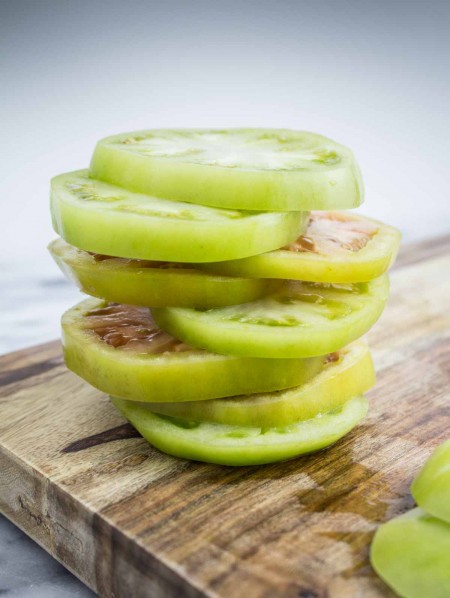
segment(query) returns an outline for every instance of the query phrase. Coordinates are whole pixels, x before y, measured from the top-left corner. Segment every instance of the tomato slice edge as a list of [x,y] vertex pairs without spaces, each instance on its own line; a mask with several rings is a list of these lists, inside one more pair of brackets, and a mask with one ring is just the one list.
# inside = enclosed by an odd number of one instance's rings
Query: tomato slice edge
[[[193,428],[187,423],[181,426],[167,420],[167,416],[158,416],[132,402],[111,398],[113,404],[144,437],[153,446],[173,456],[223,465],[252,465],[269,463],[289,459],[330,446],[353,429],[366,414],[368,406],[366,397],[356,397],[346,402],[338,413],[329,414],[291,426],[285,431],[276,429],[265,431],[255,428],[232,426],[224,426],[220,424],[198,424]],[[216,437],[214,442],[208,442],[208,436],[211,432]],[[282,442],[286,436],[295,436],[293,440]]]

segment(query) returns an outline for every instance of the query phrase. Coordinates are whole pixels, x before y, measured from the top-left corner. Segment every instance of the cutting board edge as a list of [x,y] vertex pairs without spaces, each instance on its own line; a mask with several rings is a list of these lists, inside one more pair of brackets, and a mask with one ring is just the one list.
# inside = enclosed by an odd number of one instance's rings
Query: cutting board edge
[[[17,487],[7,483],[0,487],[0,513],[15,525],[92,590],[102,596],[121,596],[126,594],[139,578],[146,584],[145,594],[139,594],[151,598],[171,598],[177,594],[187,598],[208,598],[214,595],[199,587],[195,580],[184,576],[175,568],[143,547],[111,524],[101,513],[93,512],[88,503],[73,497],[62,487],[53,482],[52,477],[45,477],[39,470],[20,460],[4,446],[0,446],[0,471],[5,472],[7,479],[20,480],[21,485]],[[85,550],[92,550],[93,558],[89,560],[94,566],[88,571],[86,567]],[[101,558],[105,553],[105,543],[107,547],[108,560]],[[50,505],[58,505],[54,512],[48,511]],[[45,508],[35,509],[36,502]],[[84,526],[80,537],[79,524]],[[70,508],[82,504],[82,509]],[[14,510],[11,504],[16,504],[18,508]],[[123,575],[123,571],[127,571],[127,579]],[[45,519],[41,518],[44,511]],[[68,535],[71,541],[67,542]]]
[[[41,505],[43,500],[48,504],[48,495],[45,488],[52,483],[39,470],[20,460],[4,446],[0,446],[0,471],[6,472],[7,483],[0,486],[0,513],[15,525],[92,590],[97,591],[90,579],[83,575],[69,562],[59,555],[51,538],[55,536],[54,525],[56,521],[47,516],[44,521],[39,510],[34,510],[36,503]],[[8,484],[8,479],[13,481]],[[12,505],[16,505],[15,509]]]

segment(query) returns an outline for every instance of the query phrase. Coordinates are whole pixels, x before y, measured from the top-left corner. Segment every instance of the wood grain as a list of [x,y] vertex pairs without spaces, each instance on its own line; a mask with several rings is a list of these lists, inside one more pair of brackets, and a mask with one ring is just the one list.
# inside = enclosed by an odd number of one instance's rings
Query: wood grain
[[411,480],[434,447],[450,435],[449,383],[450,379],[450,238],[413,246],[401,254],[398,267],[393,271],[391,297],[386,311],[369,336],[378,373],[378,384],[370,394],[371,413],[354,432],[326,451],[281,464],[254,467],[232,468],[189,462],[164,455],[151,447],[128,425],[103,396],[64,368],[58,342],[0,357],[0,508],[6,515],[101,596],[132,598],[190,596],[337,598],[392,596],[386,586],[373,574],[368,561],[369,545],[376,525],[413,506],[409,491]]

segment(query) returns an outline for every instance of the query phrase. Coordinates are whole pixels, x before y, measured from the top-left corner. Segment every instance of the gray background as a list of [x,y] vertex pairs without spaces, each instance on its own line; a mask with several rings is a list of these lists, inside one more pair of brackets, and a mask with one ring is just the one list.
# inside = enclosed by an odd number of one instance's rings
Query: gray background
[[29,1],[13,0],[1,2],[0,32],[2,80],[0,99],[2,120],[1,212],[8,225],[2,228],[0,255],[10,251],[15,258],[27,258],[31,251],[37,260],[45,260],[45,246],[52,237],[47,207],[48,179],[57,173],[87,166],[96,140],[107,134],[146,127],[183,126],[280,126],[315,130],[351,146],[360,162],[367,186],[365,212],[383,217],[404,229],[406,239],[448,230],[450,214],[447,189],[450,79],[450,2],[369,1],[203,1]]
[[[0,0],[0,113],[1,117],[0,200],[0,352],[57,336],[60,312],[78,298],[76,291],[63,284],[44,247],[53,237],[48,212],[48,180],[54,174],[87,166],[96,138],[117,132],[151,127],[214,126],[269,126],[308,129],[320,132],[352,147],[363,169],[367,192],[363,211],[401,227],[406,241],[450,232],[449,182],[450,2],[430,1],[232,1],[51,1]],[[80,595],[83,590],[13,528],[0,519],[0,589],[16,596],[47,596]]]

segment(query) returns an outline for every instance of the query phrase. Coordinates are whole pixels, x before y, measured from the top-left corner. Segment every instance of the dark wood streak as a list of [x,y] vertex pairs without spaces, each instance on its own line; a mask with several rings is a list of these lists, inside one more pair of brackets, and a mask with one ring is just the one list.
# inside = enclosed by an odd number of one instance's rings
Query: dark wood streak
[[30,378],[43,374],[57,367],[62,365],[63,361],[61,357],[57,356],[46,360],[42,362],[35,363],[24,367],[0,372],[0,387],[6,386],[29,379]]
[[141,437],[138,431],[129,424],[125,424],[103,431],[103,432],[86,437],[71,443],[61,450],[64,453],[69,453],[78,452],[89,448],[118,440]]

